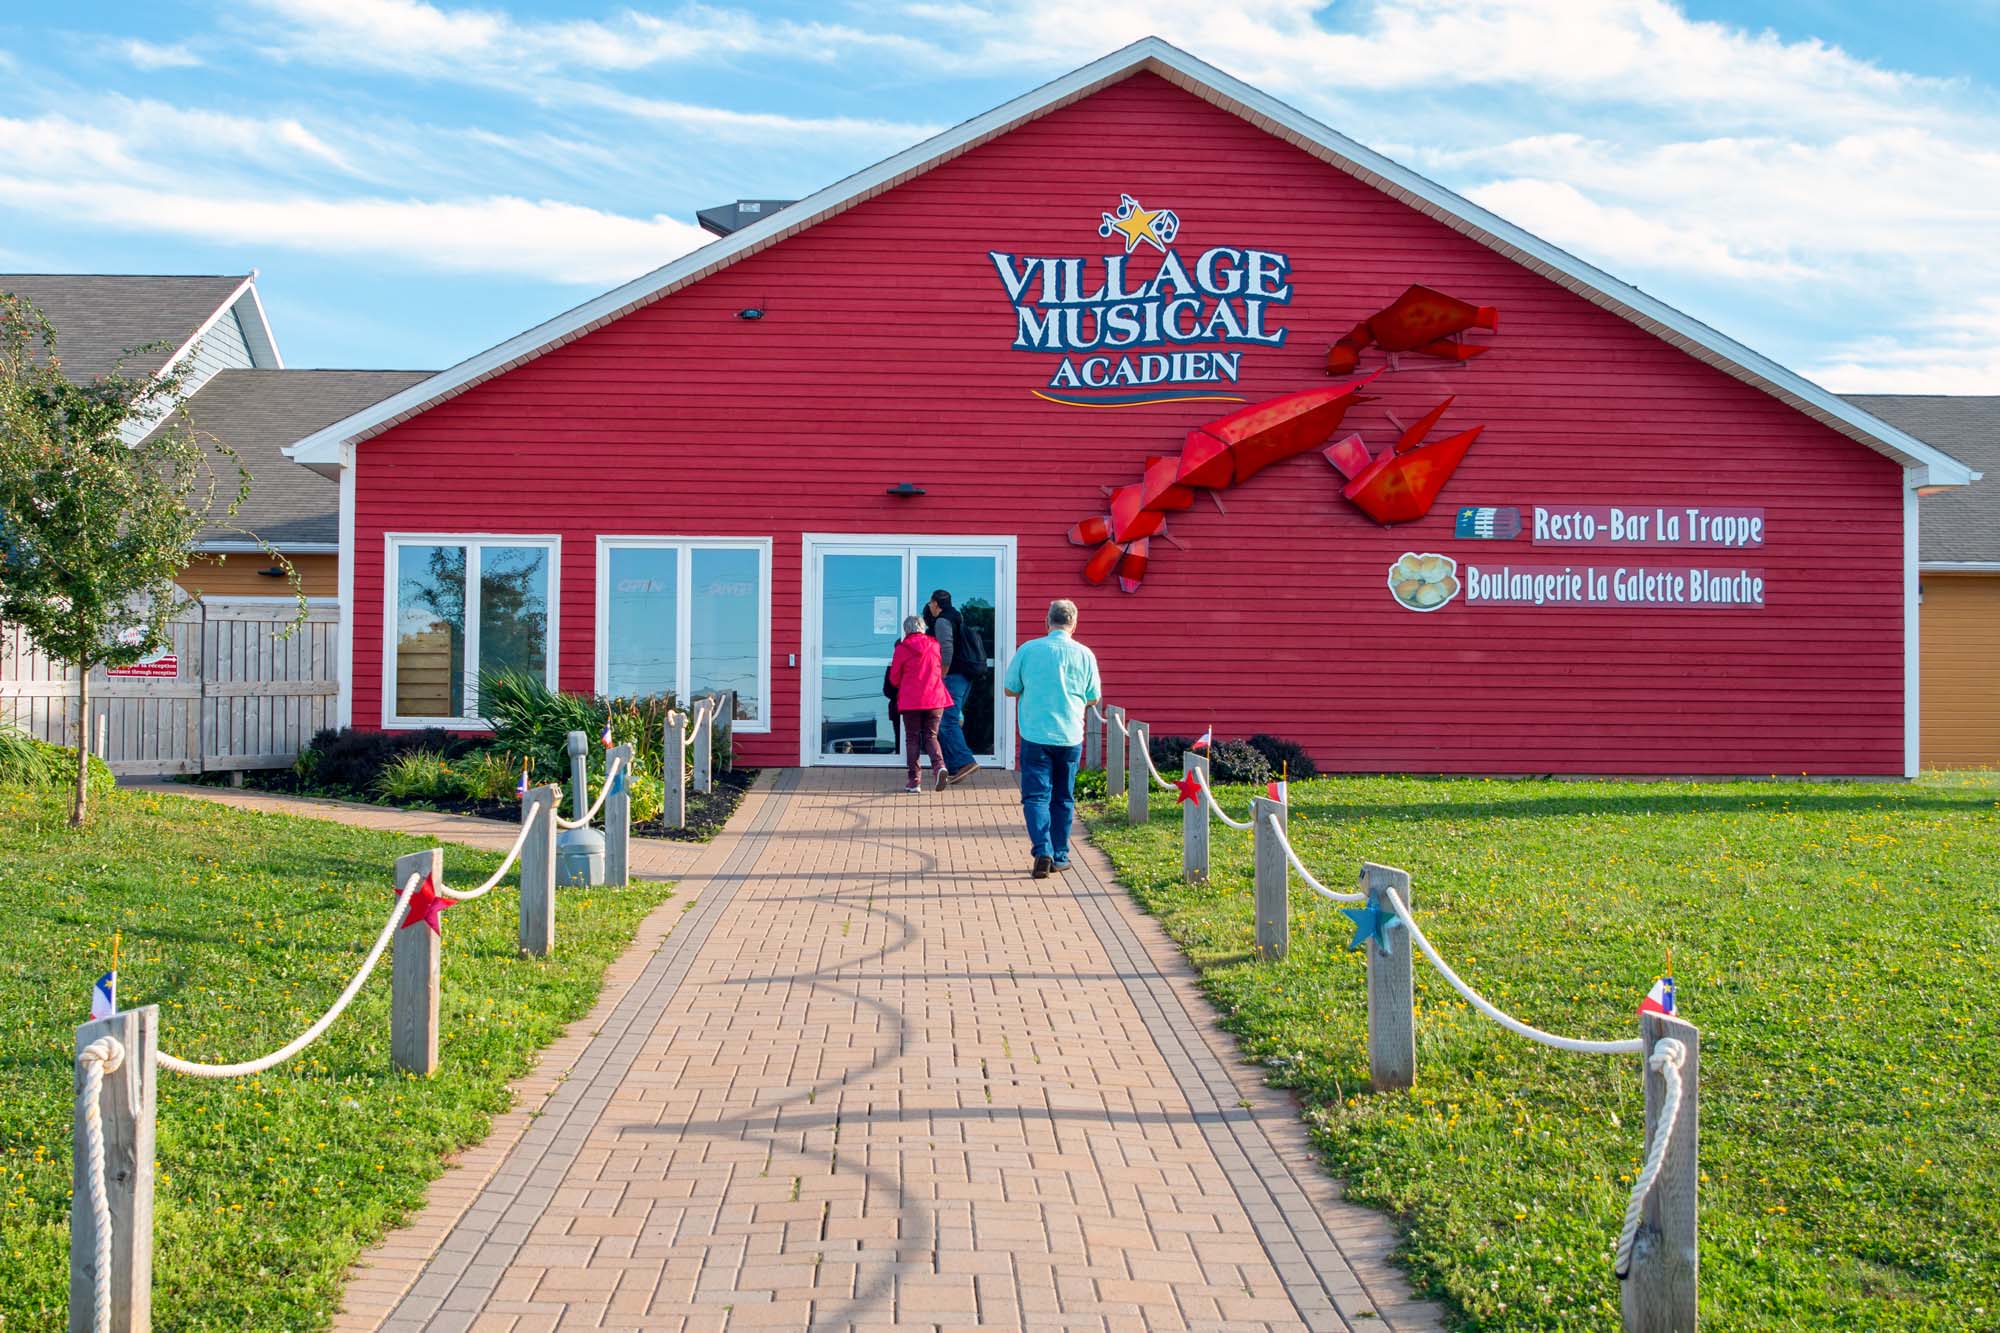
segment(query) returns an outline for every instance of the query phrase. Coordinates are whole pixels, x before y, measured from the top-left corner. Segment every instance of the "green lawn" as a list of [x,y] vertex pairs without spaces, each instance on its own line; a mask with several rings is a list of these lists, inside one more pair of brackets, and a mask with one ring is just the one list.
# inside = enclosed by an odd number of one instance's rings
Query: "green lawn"
[[[117,929],[123,932],[121,1003],[161,1005],[161,1047],[183,1058],[220,1062],[258,1056],[292,1038],[332,1002],[378,933],[390,902],[393,858],[423,845],[415,839],[145,793],[116,793],[82,836],[64,828],[62,798],[0,789],[0,863],[8,869],[0,907],[0,1330],[60,1329],[66,1303],[73,1035]],[[545,963],[516,957],[517,903],[509,886],[445,913],[440,1074],[423,1081],[389,1069],[389,957],[329,1034],[290,1063],[256,1079],[214,1081],[159,1075],[155,1317],[159,1329],[303,1329],[323,1326],[338,1307],[341,1272],[362,1247],[418,1206],[447,1153],[481,1138],[531,1054],[592,1005],[603,969],[668,890],[656,882],[559,896],[557,954]],[[447,882],[469,887],[490,875],[498,856],[447,847]]]
[[[2000,777],[1991,774],[1899,785],[1339,779],[1293,784],[1293,843],[1329,887],[1350,887],[1364,859],[1409,869],[1416,914],[1444,958],[1501,1007],[1547,1030],[1606,1039],[1636,1034],[1635,1007],[1672,948],[1682,1014],[1702,1028],[1701,1313],[1718,1330],[2000,1329]],[[1504,1032],[1467,1007],[1421,959],[1417,964],[1418,1084],[1409,1094],[1367,1092],[1364,972],[1347,917],[1294,882],[1292,953],[1282,965],[1252,963],[1249,835],[1214,826],[1212,887],[1179,884],[1179,814],[1156,793],[1149,826],[1129,828],[1121,810],[1090,825],[1127,885],[1190,954],[1227,1023],[1274,1083],[1297,1089],[1332,1172],[1346,1178],[1350,1197],[1394,1214],[1405,1241],[1401,1256],[1420,1291],[1444,1299],[1463,1328],[1615,1329],[1619,1295],[1607,1261],[1641,1147],[1642,1097],[1634,1059],[1551,1052]],[[1240,819],[1249,792],[1222,793]]]

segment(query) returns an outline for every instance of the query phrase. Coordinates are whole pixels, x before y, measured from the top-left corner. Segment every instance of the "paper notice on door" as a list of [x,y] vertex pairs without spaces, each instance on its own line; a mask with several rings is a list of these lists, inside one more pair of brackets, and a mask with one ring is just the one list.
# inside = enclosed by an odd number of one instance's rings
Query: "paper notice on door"
[[873,634],[895,636],[899,628],[898,599],[893,596],[876,596],[874,600],[874,615]]

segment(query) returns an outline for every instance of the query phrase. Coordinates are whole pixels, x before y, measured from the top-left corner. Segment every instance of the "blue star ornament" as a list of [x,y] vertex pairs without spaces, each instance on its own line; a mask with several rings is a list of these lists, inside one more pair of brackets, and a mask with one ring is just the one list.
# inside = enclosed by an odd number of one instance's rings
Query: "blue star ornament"
[[1394,953],[1389,931],[1402,925],[1399,917],[1391,910],[1385,910],[1372,903],[1359,909],[1341,909],[1355,924],[1355,932],[1348,946],[1349,951],[1362,951],[1371,940],[1385,955]]

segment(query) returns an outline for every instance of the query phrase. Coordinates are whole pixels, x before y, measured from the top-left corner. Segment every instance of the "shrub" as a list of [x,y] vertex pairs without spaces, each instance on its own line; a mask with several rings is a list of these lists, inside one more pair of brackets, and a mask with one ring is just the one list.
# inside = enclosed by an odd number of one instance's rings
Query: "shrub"
[[1264,755],[1244,740],[1229,740],[1215,743],[1209,750],[1211,781],[1217,784],[1240,784],[1263,785],[1272,780],[1274,774]]
[[378,792],[378,779],[399,756],[424,750],[442,758],[454,758],[472,748],[473,742],[438,729],[404,732],[366,732],[344,728],[320,730],[295,764],[295,771],[318,788],[357,793]]
[[631,778],[627,786],[631,804],[630,817],[635,824],[649,822],[660,818],[664,809],[664,788],[662,780],[657,776],[641,773]]
[[[0,786],[42,791],[69,791],[73,787],[76,771],[74,750],[42,742],[13,727],[0,726]],[[89,796],[94,799],[108,794],[115,785],[115,779],[103,760],[90,755],[86,780]]]
[[1316,766],[1302,745],[1296,742],[1261,733],[1250,737],[1247,743],[1263,755],[1272,773],[1288,773],[1291,780],[1306,780],[1317,776]]
[[374,783],[374,792],[391,801],[431,801],[457,798],[461,793],[460,778],[446,758],[440,752],[419,749],[398,755],[383,768]]
[[1074,789],[1077,801],[1082,802],[1102,801],[1107,797],[1108,785],[1105,773],[1100,769],[1080,769],[1076,775]]
[[550,689],[542,678],[518,672],[495,672],[480,677],[480,704],[483,717],[492,728],[492,742],[518,756],[531,757],[535,775],[569,773],[566,733],[581,730],[590,741],[589,771],[600,772],[603,766],[602,749],[598,742],[608,719],[615,742],[634,745],[634,769],[641,773],[661,773],[665,714],[675,706],[671,695],[625,698],[569,694]]
[[1149,750],[1154,766],[1163,775],[1170,776],[1180,773],[1183,754],[1192,748],[1194,738],[1170,735],[1162,736],[1156,735],[1149,738]]
[[450,764],[459,796],[475,801],[511,800],[516,797],[522,767],[512,753],[497,748],[469,752]]

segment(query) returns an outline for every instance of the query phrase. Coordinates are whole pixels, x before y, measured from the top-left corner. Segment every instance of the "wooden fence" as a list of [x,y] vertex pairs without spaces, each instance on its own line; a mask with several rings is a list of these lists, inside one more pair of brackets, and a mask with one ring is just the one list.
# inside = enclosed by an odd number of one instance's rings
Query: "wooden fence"
[[[140,668],[92,672],[88,726],[92,749],[121,777],[287,767],[317,730],[335,725],[338,609],[330,600],[311,601],[305,622],[289,638],[279,636],[296,614],[296,604],[285,598],[266,601],[212,599],[188,609],[171,626],[170,657]],[[0,720],[52,744],[75,745],[77,721],[76,671],[45,657],[18,626],[0,624]]]

